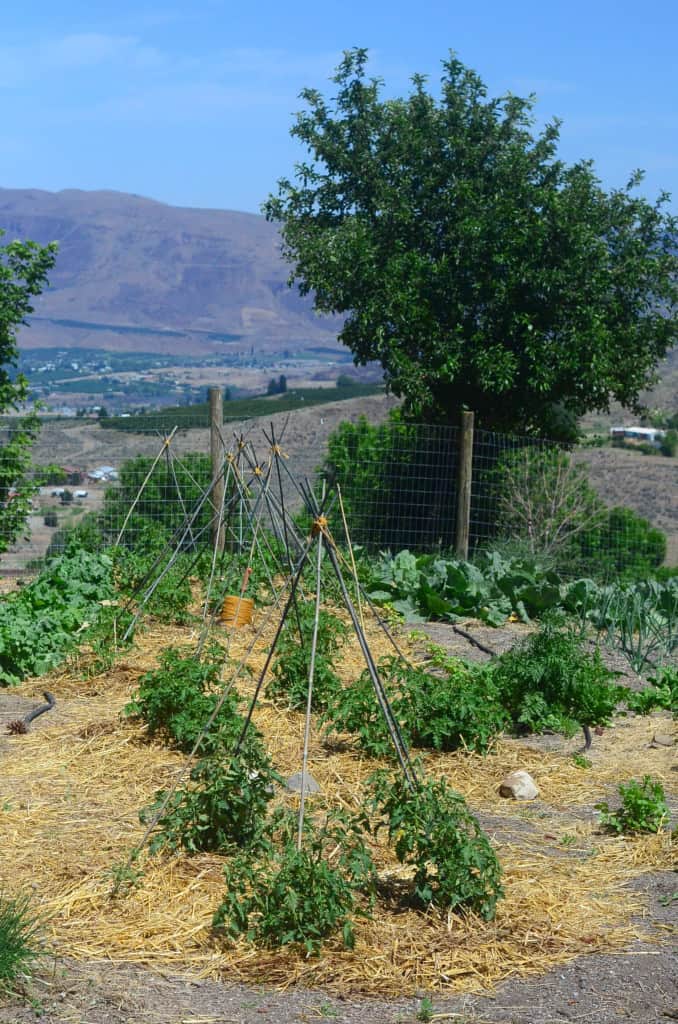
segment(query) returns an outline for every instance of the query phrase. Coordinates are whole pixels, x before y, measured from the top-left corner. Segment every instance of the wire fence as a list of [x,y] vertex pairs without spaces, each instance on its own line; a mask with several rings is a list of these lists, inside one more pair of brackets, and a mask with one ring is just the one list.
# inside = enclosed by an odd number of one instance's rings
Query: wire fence
[[[129,543],[146,527],[183,532],[185,546],[211,546],[216,504],[208,493],[213,476],[209,434],[203,417],[192,435],[201,451],[186,452],[186,434],[181,445],[162,443],[170,428],[166,420],[144,422],[145,432],[126,435],[126,453],[137,447],[140,453],[117,464],[81,468],[60,464],[57,451],[30,496],[3,473],[3,454],[11,439],[11,427],[0,428],[0,576],[35,572],[46,557],[60,552],[74,533],[92,544],[115,544],[124,525]],[[470,506],[467,525],[469,555],[489,544],[554,555],[566,572],[613,576],[631,567],[645,572],[661,564],[666,555],[664,536],[629,510],[608,511],[597,496],[585,469],[577,465],[553,443],[477,430],[472,439]],[[375,425],[364,420],[342,424],[330,435],[328,445],[313,453],[311,465],[321,465],[326,487],[338,486],[352,542],[374,553],[380,550],[451,553],[458,549],[461,430],[456,427],[387,422]],[[302,441],[273,460],[271,438],[258,424],[249,431],[246,445],[229,423],[222,428],[222,474],[225,484],[224,519],[229,538],[244,537],[253,502],[257,502],[270,524],[285,511],[298,512],[302,504],[296,482],[306,476],[310,454]],[[330,518],[335,533],[342,534],[339,503],[335,501]],[[19,528],[21,502],[29,504],[26,525]]]

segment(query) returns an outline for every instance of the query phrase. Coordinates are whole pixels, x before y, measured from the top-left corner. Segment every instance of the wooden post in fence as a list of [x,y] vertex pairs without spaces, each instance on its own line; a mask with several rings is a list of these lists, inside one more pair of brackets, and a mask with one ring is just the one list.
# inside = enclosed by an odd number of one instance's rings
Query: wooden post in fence
[[224,499],[224,486],[223,463],[224,456],[223,435],[223,398],[221,388],[214,386],[209,388],[210,442],[211,469],[213,486],[211,493],[211,501],[213,512],[212,541],[217,553],[223,552],[225,544],[225,534],[221,518]]
[[464,560],[468,558],[470,525],[470,511],[472,476],[474,421],[474,413],[470,411],[463,411],[462,415],[459,448],[458,475],[455,551],[457,557]]

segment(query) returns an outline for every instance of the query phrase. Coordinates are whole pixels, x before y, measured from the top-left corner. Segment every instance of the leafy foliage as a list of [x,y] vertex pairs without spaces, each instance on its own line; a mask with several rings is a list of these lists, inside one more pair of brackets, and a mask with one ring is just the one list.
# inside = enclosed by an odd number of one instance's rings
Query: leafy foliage
[[[43,247],[31,241],[13,241],[0,247],[0,413],[19,410],[28,398],[28,382],[24,375],[10,373],[18,362],[17,330],[33,310],[32,298],[40,294],[47,283],[47,277],[55,262],[57,247],[55,242]],[[39,429],[39,422],[35,413],[14,418],[0,446],[0,552],[4,551],[19,535],[30,510],[31,496],[36,487],[28,477],[30,462],[30,449]]]
[[274,772],[258,738],[251,736],[241,755],[231,758],[222,750],[216,750],[213,754],[198,761],[190,772],[190,785],[176,790],[168,799],[165,791],[157,791],[153,804],[141,812],[142,823],[156,822],[157,831],[151,842],[151,853],[164,849],[173,852],[181,848],[191,854],[208,851],[232,851],[234,847],[251,848],[265,838],[267,807],[273,795],[273,783],[280,780]]
[[[306,709],[311,648],[315,610],[313,602],[297,601],[296,612],[292,611],[288,617],[277,646],[277,656],[272,669],[272,677],[267,688],[267,695],[276,699],[285,698],[292,709]],[[341,683],[333,668],[333,660],[339,651],[348,629],[339,618],[324,609],[320,609],[314,670],[312,706],[315,711],[326,707],[328,701],[341,687]]]
[[143,602],[144,610],[162,622],[183,624],[190,620],[189,607],[192,600],[191,582],[190,578],[191,560],[188,554],[178,554],[170,566],[169,561],[174,552],[170,537],[161,525],[144,520],[134,535],[133,547],[122,546],[112,549],[116,582],[120,591],[137,602]]
[[384,818],[376,827],[387,826],[390,839],[395,841],[395,852],[400,862],[414,868],[412,899],[419,906],[426,907],[432,904],[441,909],[463,908],[477,913],[487,920],[494,917],[497,901],[503,895],[500,883],[501,871],[496,855],[474,816],[470,812],[462,796],[451,790],[445,779],[421,781],[412,790],[402,775],[392,778],[386,772],[378,772],[371,779],[373,792],[372,807]]
[[39,922],[32,910],[29,898],[25,896],[11,897],[0,891],[0,989],[12,983],[25,971],[30,962],[41,954],[38,942]]
[[78,640],[86,638],[86,629],[96,622],[102,611],[102,601],[114,598],[111,560],[104,554],[94,555],[81,551],[52,559],[34,582],[0,603],[0,685],[15,684],[28,675],[40,675],[57,665]]
[[183,652],[170,647],[161,654],[159,667],[140,676],[138,688],[124,710],[126,715],[143,719],[147,726],[149,737],[159,735],[184,752],[191,752],[198,737],[220,701],[221,705],[208,735],[204,737],[200,749],[202,753],[234,743],[242,730],[243,720],[238,711],[240,699],[232,689],[224,695],[217,691],[224,655],[220,648],[215,646],[206,652],[202,660],[198,659],[192,650]]
[[254,856],[249,852],[234,856],[225,865],[226,896],[214,917],[214,926],[232,939],[244,934],[249,940],[265,946],[302,945],[310,955],[318,953],[324,940],[340,929],[345,947],[354,948],[353,917],[364,911],[358,901],[360,893],[370,893],[374,887],[375,873],[371,857],[362,838],[363,822],[344,813],[335,811],[328,814],[324,824],[307,824],[302,850],[297,849],[292,837],[291,820],[284,826],[281,846],[262,848]]
[[669,812],[662,785],[646,775],[641,782],[632,779],[627,785],[620,784],[619,789],[621,800],[621,807],[615,811],[611,811],[606,801],[594,805],[601,813],[600,820],[602,826],[618,834],[625,833],[658,833],[669,818]]
[[655,709],[663,709],[671,711],[674,718],[678,718],[678,669],[674,666],[664,666],[654,677],[650,677],[648,686],[638,692],[629,691],[626,697],[626,701],[629,709],[639,714],[645,715]]
[[562,627],[558,620],[549,619],[540,630],[500,657],[488,668],[502,704],[508,711],[516,727],[531,732],[541,732],[547,729],[571,732],[578,726],[594,726],[607,724],[622,696],[621,688],[611,682],[616,675],[605,667],[597,650],[591,653],[585,651],[582,641],[572,629]]
[[410,551],[401,551],[396,556],[384,555],[374,570],[368,591],[372,600],[378,603],[388,602],[411,621],[421,620],[421,616],[453,620],[472,616],[499,627],[513,612],[525,621],[561,604],[562,594],[559,576],[534,557],[505,558],[497,552],[482,552],[474,563],[428,555],[415,556]]
[[643,175],[633,175],[626,188],[605,193],[589,160],[568,165],[558,157],[559,127],[555,120],[534,135],[533,100],[510,95],[490,100],[481,78],[452,55],[445,61],[439,100],[427,92],[424,76],[414,76],[410,96],[383,100],[379,80],[366,78],[367,51],[347,51],[333,78],[337,92],[329,100],[312,88],[301,93],[308,107],[297,115],[291,133],[308,151],[308,158],[297,165],[295,181],[283,178],[265,206],[268,218],[281,223],[285,255],[303,294],[313,293],[318,311],[347,314],[340,335],[358,363],[380,360],[390,389],[404,398],[407,414],[439,423],[455,419],[463,405],[475,410],[482,427],[571,438],[576,418],[591,409],[607,409],[611,397],[632,408],[677,334],[678,278],[675,252],[676,220],[664,211],[670,197],[662,195],[654,205],[633,193]]
[[[384,659],[379,666],[380,675],[389,696],[391,707],[405,741],[409,746],[446,751],[463,747],[482,752],[486,751],[495,737],[508,723],[508,717],[498,702],[496,692],[481,668],[467,665],[438,651],[432,662],[433,673],[404,663],[397,657]],[[361,751],[375,757],[390,755],[393,751],[386,723],[377,701],[369,674],[366,670],[352,685],[334,692],[329,701],[323,720],[328,734],[351,732],[359,737]]]

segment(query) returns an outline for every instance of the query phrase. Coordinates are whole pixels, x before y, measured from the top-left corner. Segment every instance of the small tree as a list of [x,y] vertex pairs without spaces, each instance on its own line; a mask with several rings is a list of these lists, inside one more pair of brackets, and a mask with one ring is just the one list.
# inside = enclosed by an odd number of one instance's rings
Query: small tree
[[307,149],[308,159],[298,162],[294,181],[283,177],[265,206],[266,217],[280,223],[286,257],[303,295],[313,293],[317,311],[346,315],[339,337],[362,366],[375,359],[384,367],[387,386],[404,400],[405,412],[413,418],[456,424],[462,404],[474,410],[480,427],[571,440],[578,417],[591,410],[607,410],[612,399],[631,409],[639,408],[639,395],[654,379],[654,367],[678,338],[678,293],[677,220],[666,213],[667,194],[652,204],[635,193],[642,176],[636,172],[624,188],[605,192],[589,160],[568,166],[558,155],[559,124],[556,120],[534,133],[533,98],[489,97],[482,79],[453,56],[444,62],[439,99],[427,91],[425,78],[417,75],[407,98],[383,99],[381,82],[366,76],[367,50],[348,51],[333,78],[337,91],[330,100],[312,88],[301,92],[308,108],[298,115],[290,133]]
[[[52,243],[44,247],[32,242],[14,241],[0,247],[0,414],[8,412],[18,413],[28,397],[28,380],[21,374],[13,376],[11,372],[18,360],[17,330],[32,311],[31,298],[40,294],[47,281],[47,276],[55,261],[56,244]],[[35,412],[27,415],[13,417],[4,437],[0,436],[0,552],[4,551],[20,533],[28,515],[35,486],[28,478],[30,448],[37,435],[39,424]]]
[[505,455],[493,472],[498,496],[498,529],[505,537],[525,542],[533,554],[556,555],[569,545],[577,535],[590,531],[602,523],[606,516],[605,506],[591,486],[584,468],[573,464],[568,456],[559,449],[526,447]]

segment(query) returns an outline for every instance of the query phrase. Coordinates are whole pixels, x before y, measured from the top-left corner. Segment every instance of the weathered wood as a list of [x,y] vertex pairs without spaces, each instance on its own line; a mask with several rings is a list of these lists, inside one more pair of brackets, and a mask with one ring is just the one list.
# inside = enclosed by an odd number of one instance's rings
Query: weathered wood
[[212,482],[211,501],[213,513],[212,530],[212,542],[218,553],[223,552],[225,544],[225,536],[222,513],[224,501],[224,456],[223,433],[223,398],[221,389],[217,387],[209,387],[210,429],[210,447]]
[[464,411],[462,415],[459,449],[457,511],[455,542],[455,551],[458,558],[468,559],[470,524],[470,513],[472,478],[474,419],[474,412]]

